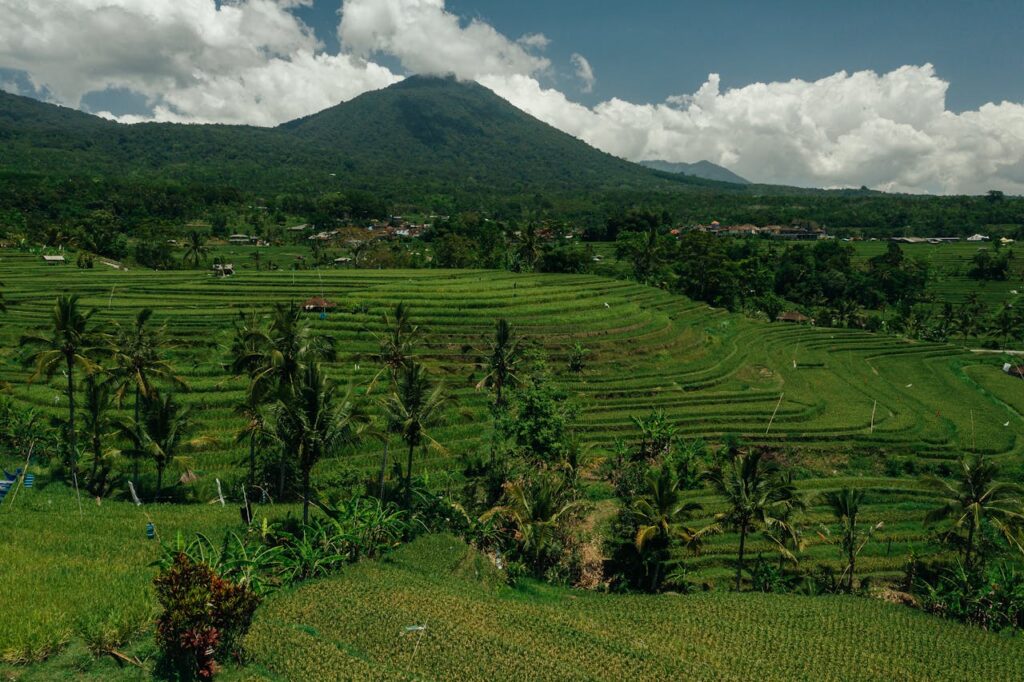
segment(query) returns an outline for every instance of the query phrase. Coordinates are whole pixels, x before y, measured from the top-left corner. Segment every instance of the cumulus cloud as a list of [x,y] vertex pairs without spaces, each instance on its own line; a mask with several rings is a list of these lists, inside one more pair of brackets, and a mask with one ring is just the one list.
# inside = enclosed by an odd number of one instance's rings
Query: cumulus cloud
[[484,22],[474,19],[465,24],[458,16],[446,11],[444,0],[344,0],[338,36],[347,49],[360,56],[369,58],[378,53],[393,55],[401,61],[404,67],[415,73],[441,75],[453,74],[461,79],[476,79],[489,75],[533,74],[547,70],[551,62],[529,50],[547,45],[547,38],[529,35],[519,42],[511,40]]
[[[992,188],[1024,194],[1024,103],[989,103],[972,112],[954,113],[945,108],[947,85],[930,65],[901,67],[888,73],[843,72],[815,81],[791,80],[723,89],[718,75],[712,73],[698,90],[655,103],[630,103],[614,97],[593,107],[582,106],[552,86],[551,62],[541,54],[550,44],[545,35],[532,33],[513,40],[479,19],[466,21],[447,10],[443,0],[343,0],[338,32],[343,52],[328,55],[312,31],[289,10],[310,0],[64,0],[59,4],[0,0],[0,68],[27,72],[31,88],[65,105],[80,106],[84,94],[109,88],[129,89],[147,97],[153,114],[120,120],[220,121],[270,125],[314,112],[369,90],[387,86],[403,77],[372,61],[379,54],[396,58],[407,73],[448,74],[478,81],[534,116],[599,148],[627,159],[711,160],[756,181],[830,187],[866,185],[891,191],[978,193]],[[585,92],[596,82],[588,61],[576,52],[570,61]]]
[[388,70],[348,55],[325,55],[312,31],[288,10],[307,0],[245,0],[217,5],[214,0],[65,0],[59,3],[28,3],[21,0],[0,0],[0,66],[26,71],[36,89],[45,86],[54,100],[77,108],[85,94],[110,88],[126,88],[148,97],[155,120],[242,122],[269,125],[326,107],[370,89],[384,87],[400,79]]
[[576,76],[581,82],[581,87],[584,93],[591,93],[596,82],[596,78],[591,65],[587,59],[582,55],[574,52],[571,56],[571,61],[575,69]]

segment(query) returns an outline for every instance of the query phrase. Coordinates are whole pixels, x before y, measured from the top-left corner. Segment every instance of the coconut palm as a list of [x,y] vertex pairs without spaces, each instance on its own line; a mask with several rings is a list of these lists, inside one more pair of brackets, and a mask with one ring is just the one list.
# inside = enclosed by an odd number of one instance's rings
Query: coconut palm
[[393,430],[400,435],[408,450],[405,483],[405,505],[408,510],[411,506],[411,483],[414,450],[428,441],[435,442],[429,434],[428,430],[439,418],[446,399],[442,383],[434,386],[425,368],[417,363],[412,362],[401,370],[392,384],[392,391],[384,400],[382,405],[384,417]]
[[477,385],[477,389],[485,387],[493,388],[495,392],[495,405],[502,408],[506,402],[502,390],[507,386],[518,386],[523,381],[518,373],[518,367],[524,356],[524,349],[520,339],[506,319],[500,319],[496,322],[495,333],[487,357],[487,373]]
[[864,529],[858,525],[860,512],[865,496],[863,489],[844,488],[838,491],[830,491],[823,494],[821,498],[839,524],[840,529],[838,544],[848,563],[845,569],[848,592],[852,592],[855,580],[856,557],[869,540],[873,531],[881,527],[881,522],[873,528]]
[[365,415],[349,393],[344,395],[340,394],[337,384],[324,374],[319,363],[314,362],[305,366],[290,396],[277,400],[272,409],[274,436],[287,451],[296,454],[302,478],[303,522],[308,523],[310,495],[310,476],[313,466],[323,458],[334,454],[342,447],[353,444],[357,441],[366,423]]
[[276,394],[280,397],[287,395],[302,373],[313,363],[320,361],[332,361],[335,357],[333,339],[316,334],[298,306],[278,303],[273,310],[269,325],[265,330],[257,326],[250,329],[249,337],[243,337],[245,343],[239,347],[240,354],[235,359],[238,367],[247,367],[252,379],[251,390],[258,395]]
[[420,331],[418,325],[413,324],[411,318],[411,309],[402,302],[398,302],[390,316],[386,311],[382,317],[383,332],[373,334],[379,346],[375,358],[382,367],[371,381],[368,390],[370,392],[382,374],[387,373],[394,383],[399,372],[409,365],[412,360],[413,350],[420,337]]
[[109,466],[100,467],[107,460],[103,450],[103,439],[115,429],[117,424],[113,414],[114,402],[110,383],[99,381],[96,375],[88,375],[85,380],[83,395],[82,415],[83,429],[88,441],[92,459],[88,488],[93,495],[102,497],[105,491],[107,474],[109,474]]
[[247,485],[251,490],[255,485],[255,471],[260,447],[267,443],[270,439],[267,422],[267,406],[261,398],[250,391],[246,391],[244,398],[236,405],[235,412],[245,420],[245,424],[236,434],[236,443],[246,443],[249,449]]
[[52,312],[50,336],[26,335],[21,338],[20,345],[34,350],[26,360],[36,368],[29,382],[44,376],[49,380],[57,371],[62,370],[66,377],[66,396],[68,403],[68,433],[70,456],[69,462],[73,478],[77,481],[77,448],[75,374],[76,368],[92,375],[100,369],[94,358],[102,352],[99,337],[90,323],[94,310],[86,313],[80,309],[78,295],[61,295],[57,299]]
[[558,475],[542,474],[531,480],[518,480],[504,484],[503,505],[492,508],[481,517],[480,521],[485,523],[495,516],[502,518],[510,527],[521,555],[536,573],[542,572],[549,554],[561,531],[563,520],[580,504],[570,499],[563,480]]
[[999,467],[978,453],[970,458],[965,457],[960,460],[960,466],[953,481],[948,481],[932,476],[924,478],[925,485],[942,501],[942,505],[926,513],[925,524],[930,525],[943,520],[948,520],[950,525],[943,535],[946,540],[960,545],[965,566],[972,567],[977,560],[975,549],[977,535],[985,525],[993,527],[1013,546],[1024,552],[1019,535],[1024,527],[1024,511],[1021,500],[1024,489],[1018,484],[998,481]]
[[116,389],[114,396],[120,406],[130,392],[134,394],[133,406],[136,422],[139,418],[140,399],[147,400],[153,397],[156,391],[154,381],[159,380],[168,382],[179,388],[186,388],[184,380],[174,373],[172,365],[163,355],[167,349],[166,326],[154,328],[149,325],[153,313],[152,309],[144,308],[138,312],[132,325],[127,328],[119,328],[115,333],[111,350],[114,367],[111,371]]
[[713,487],[725,500],[727,510],[716,515],[716,520],[723,525],[732,528],[740,535],[735,583],[736,589],[740,590],[745,558],[745,546],[747,537],[750,532],[759,528],[775,532],[784,532],[792,534],[792,525],[785,520],[790,509],[802,506],[792,482],[783,477],[777,463],[764,459],[762,451],[755,450],[750,452],[737,454],[729,461],[715,468],[706,475]]
[[540,257],[541,253],[541,238],[538,232],[536,221],[530,220],[523,226],[518,235],[518,245],[516,251],[523,270],[528,271],[532,271]]
[[[154,313],[151,309],[146,308],[139,310],[131,326],[117,329],[113,337],[111,348],[113,367],[111,371],[114,388],[114,398],[120,407],[130,392],[133,396],[133,424],[142,424],[140,412],[144,401],[151,400],[156,394],[155,380],[167,382],[182,390],[187,388],[183,379],[174,373],[173,367],[163,355],[167,348],[166,326],[153,327],[149,324]],[[133,478],[138,483],[137,460]]]
[[184,247],[185,251],[183,258],[183,262],[187,264],[191,264],[193,268],[198,268],[200,264],[204,261],[209,253],[209,249],[206,245],[204,237],[194,230],[187,234]]
[[145,458],[152,460],[157,468],[156,501],[162,497],[163,475],[167,466],[176,460],[193,426],[191,410],[177,403],[171,393],[164,395],[153,393],[144,402],[141,412],[141,422],[124,424],[120,433],[131,441],[132,456],[137,460]]
[[717,527],[710,526],[697,530],[687,525],[693,514],[703,509],[699,503],[684,501],[682,482],[673,467],[664,464],[660,469],[649,470],[646,476],[646,492],[632,503],[632,512],[638,524],[635,540],[636,550],[644,557],[650,581],[648,587],[652,591],[657,591],[661,583],[663,568],[668,556],[669,549],[675,544],[680,543],[694,551],[698,551],[702,540],[707,534],[717,531]]

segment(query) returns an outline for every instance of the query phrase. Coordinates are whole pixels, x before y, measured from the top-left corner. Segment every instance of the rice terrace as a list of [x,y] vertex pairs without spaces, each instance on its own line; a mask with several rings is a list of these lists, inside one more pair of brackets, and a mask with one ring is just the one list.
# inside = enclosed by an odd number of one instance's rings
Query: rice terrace
[[[674,44],[695,20],[720,21],[709,8],[660,3],[659,22],[628,9],[591,8],[594,22],[559,22],[551,6],[369,0],[322,2],[72,0],[55,9],[0,2],[14,28],[0,27],[0,680],[1022,680],[1024,666],[1024,189],[1015,170],[1024,151],[1024,104],[975,101],[945,81],[937,30],[924,41],[939,63],[851,73],[838,56],[815,54],[787,23],[748,6],[734,28],[757,52],[718,50],[721,68],[769,80],[765,24],[790,46],[783,65],[836,63],[833,76],[726,87],[679,56],[619,50],[618,26],[651,45]],[[656,77],[698,78],[690,95],[658,95],[647,81],[615,74],[614,62]],[[854,27],[867,9],[823,9],[818,28]],[[1024,19],[1018,7],[995,23],[950,7],[960,32]],[[569,33],[510,35],[513,17],[552,33],[564,23]],[[885,46],[845,28],[837,40],[878,52]],[[975,40],[987,59],[1013,60],[997,40]],[[586,35],[594,60],[561,49]],[[895,6],[890,21],[909,30],[914,18]],[[976,87],[1012,87],[975,74]]]

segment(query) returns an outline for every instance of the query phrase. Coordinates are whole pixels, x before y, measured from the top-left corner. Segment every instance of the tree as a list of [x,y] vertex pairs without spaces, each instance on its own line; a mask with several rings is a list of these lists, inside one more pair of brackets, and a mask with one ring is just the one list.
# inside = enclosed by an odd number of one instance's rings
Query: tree
[[392,316],[385,312],[381,320],[384,331],[373,334],[378,344],[377,361],[381,364],[381,369],[371,382],[369,390],[371,390],[381,375],[386,372],[393,383],[399,372],[407,367],[412,361],[413,350],[420,337],[420,331],[418,325],[413,324],[411,317],[411,309],[401,301],[395,306]]
[[413,362],[402,368],[392,385],[392,390],[383,403],[385,419],[400,436],[408,449],[405,483],[405,509],[411,509],[411,487],[413,458],[414,450],[428,440],[437,443],[430,436],[428,430],[439,418],[446,399],[443,384],[433,385],[425,368],[417,363]]
[[863,490],[850,488],[844,488],[838,491],[830,491],[823,494],[821,498],[839,524],[840,530],[838,544],[846,559],[847,565],[844,571],[847,581],[847,591],[852,593],[855,580],[856,558],[858,554],[870,538],[873,529],[864,530],[858,524],[860,510],[864,500],[865,494]]
[[541,254],[541,240],[535,221],[531,220],[521,228],[518,234],[516,251],[523,270],[528,272],[533,270]]
[[653,227],[642,233],[628,232],[620,233],[616,243],[616,253],[619,258],[629,260],[632,265],[634,278],[639,282],[647,284],[658,284],[662,275],[662,269],[668,260],[670,247],[669,237],[660,233],[658,229]]
[[92,494],[101,497],[106,493],[107,479],[110,473],[110,465],[103,451],[103,439],[117,427],[113,412],[114,402],[110,384],[96,379],[98,377],[94,374],[86,377],[83,395],[83,430],[88,440],[92,458],[88,487]]
[[185,439],[193,427],[190,408],[179,405],[170,392],[165,395],[153,393],[144,402],[141,412],[141,422],[123,425],[121,433],[131,441],[133,457],[137,460],[145,458],[152,460],[157,469],[156,501],[162,497],[163,474],[167,466],[177,458]]
[[196,231],[192,230],[187,234],[184,247],[185,251],[183,258],[183,263],[187,264],[191,264],[193,268],[198,268],[201,263],[204,262],[209,253],[209,249],[206,245],[204,237]]
[[[129,392],[133,393],[133,423],[142,424],[140,412],[143,402],[154,398],[156,391],[154,380],[165,380],[181,390],[187,388],[183,379],[175,374],[173,368],[163,355],[166,348],[166,326],[152,328],[149,324],[153,314],[152,309],[144,308],[138,312],[132,325],[127,328],[118,327],[113,337],[111,352],[113,359],[112,380],[115,387],[114,397],[120,407]],[[133,479],[138,483],[137,461]]]
[[84,314],[79,306],[79,295],[60,295],[52,311],[50,336],[26,335],[21,338],[20,345],[36,350],[28,356],[28,362],[36,367],[29,381],[33,381],[43,376],[50,380],[59,369],[66,375],[66,397],[68,401],[68,423],[69,463],[73,478],[77,483],[77,433],[75,421],[76,398],[75,389],[75,369],[81,369],[88,374],[95,374],[100,368],[93,358],[101,352],[99,338],[90,323],[94,310]]
[[323,458],[335,454],[340,448],[357,442],[366,420],[361,408],[355,404],[351,392],[340,396],[338,385],[324,374],[319,363],[311,362],[304,367],[290,395],[282,396],[273,407],[273,433],[282,446],[297,457],[302,478],[303,522],[308,524],[310,495],[310,477],[313,466]]
[[655,592],[660,588],[664,566],[669,557],[669,552],[672,546],[679,543],[695,551],[699,549],[702,537],[718,529],[714,526],[696,530],[687,525],[693,514],[703,509],[699,503],[684,501],[682,481],[672,466],[666,464],[657,469],[649,470],[646,477],[647,491],[634,501],[632,511],[638,525],[634,544],[641,556],[649,578],[648,590]]
[[925,477],[924,483],[942,502],[941,506],[928,512],[925,517],[926,526],[947,519],[951,526],[942,534],[945,540],[960,546],[965,566],[971,568],[978,559],[976,548],[978,534],[987,525],[992,527],[1004,537],[1011,545],[1024,552],[1019,537],[1024,524],[1021,497],[1024,488],[1018,484],[998,481],[999,470],[997,466],[979,453],[970,458],[962,457],[954,481],[948,481],[932,476]]
[[251,490],[255,485],[255,470],[260,448],[270,437],[267,423],[266,406],[262,398],[248,389],[243,399],[237,404],[235,412],[245,419],[245,425],[236,433],[236,443],[247,443],[249,449],[247,485]]
[[568,491],[561,476],[550,473],[545,473],[534,477],[516,480],[505,484],[502,505],[493,508],[480,517],[483,523],[496,516],[502,518],[509,526],[515,540],[519,554],[526,562],[535,576],[541,576],[560,551],[559,543],[563,522],[580,503],[569,499]]
[[714,468],[706,475],[713,487],[725,500],[727,510],[716,515],[716,520],[738,532],[740,536],[735,584],[736,590],[740,590],[744,567],[746,538],[751,531],[760,528],[775,532],[791,527],[789,522],[784,520],[789,509],[801,506],[794,486],[781,475],[781,470],[775,462],[764,459],[761,449],[735,455],[731,460]]
[[518,367],[524,356],[524,350],[520,339],[506,319],[502,318],[496,322],[495,334],[491,343],[487,358],[487,373],[477,385],[477,389],[484,387],[494,388],[495,394],[495,403],[499,408],[505,406],[505,399],[503,395],[503,388],[510,385],[514,387],[521,384],[521,379],[518,373]]
[[258,395],[287,395],[301,374],[311,363],[334,360],[335,356],[333,339],[316,334],[298,306],[286,304],[276,304],[272,313],[269,326],[265,329],[257,324],[247,326],[240,332],[236,331],[236,342],[233,346],[234,356],[233,366],[249,370],[252,380],[252,390]]

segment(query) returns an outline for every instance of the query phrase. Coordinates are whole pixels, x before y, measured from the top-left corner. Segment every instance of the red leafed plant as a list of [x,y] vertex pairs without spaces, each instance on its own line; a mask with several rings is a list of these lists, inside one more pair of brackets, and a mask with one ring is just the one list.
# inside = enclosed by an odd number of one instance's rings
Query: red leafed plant
[[157,621],[157,642],[163,655],[163,666],[168,674],[181,679],[211,679],[218,670],[217,657],[237,655],[237,642],[250,626],[259,598],[245,585],[238,585],[222,578],[206,564],[194,561],[180,552],[169,567],[159,573],[154,581],[156,596],[163,610]]

